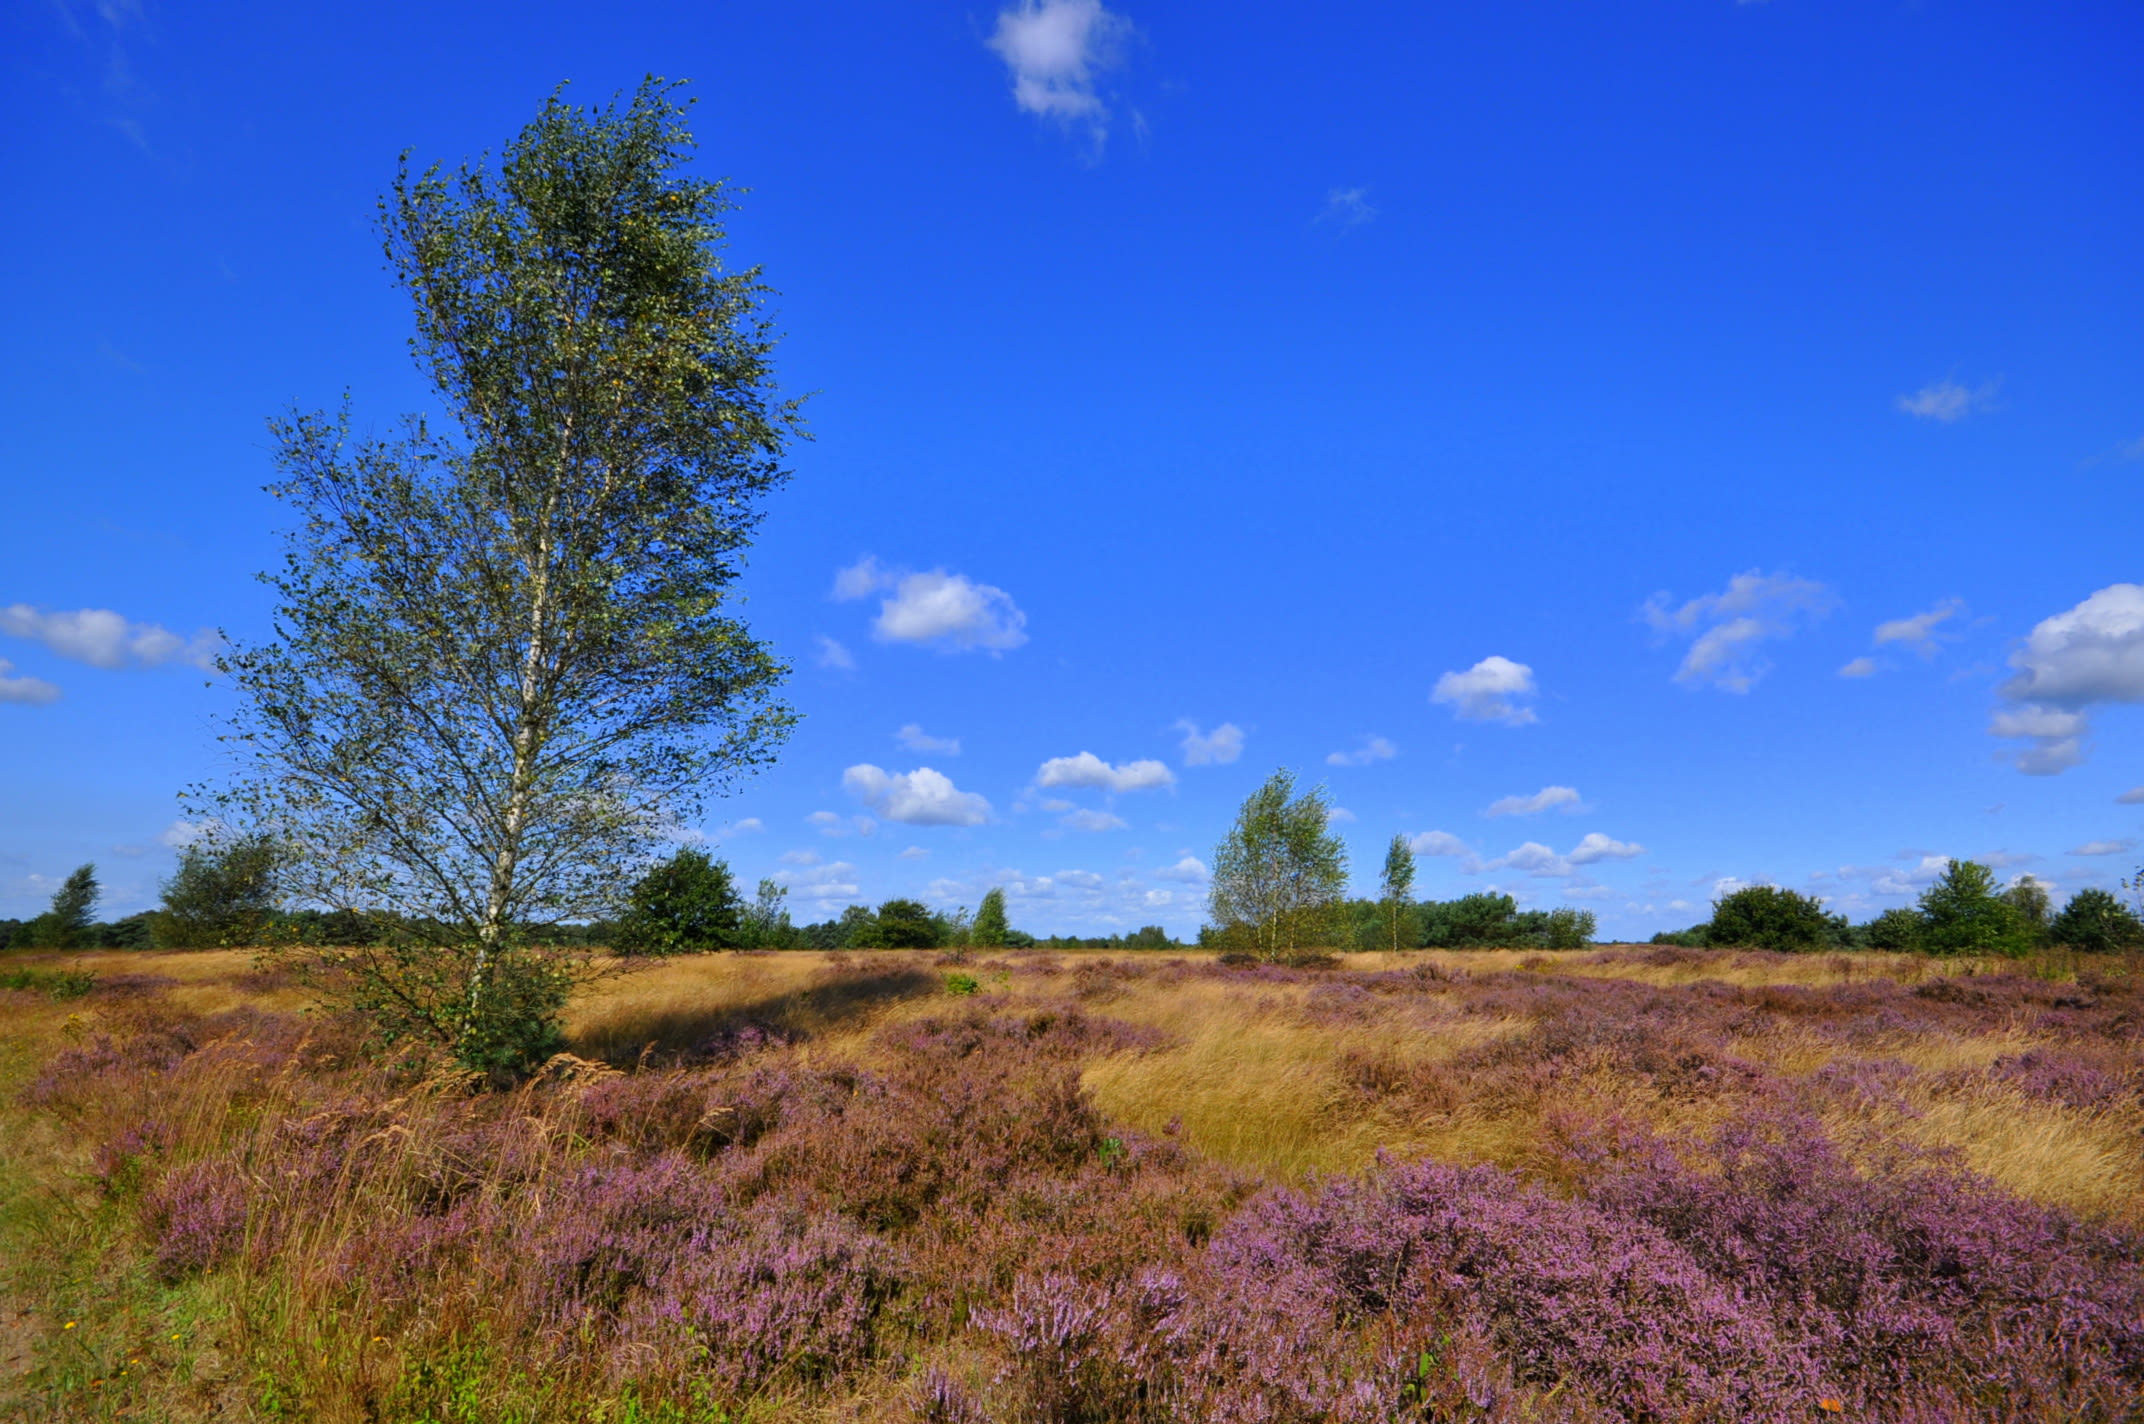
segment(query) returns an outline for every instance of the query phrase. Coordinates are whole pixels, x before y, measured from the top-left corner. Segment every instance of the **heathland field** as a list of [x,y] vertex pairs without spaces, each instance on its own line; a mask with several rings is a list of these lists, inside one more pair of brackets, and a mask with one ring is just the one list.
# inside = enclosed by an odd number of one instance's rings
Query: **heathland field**
[[1583,952],[1357,955],[1317,969],[1225,965],[1191,954],[807,952],[709,955],[624,965],[579,993],[567,1017],[574,1053],[510,1093],[385,1068],[278,971],[240,952],[13,955],[0,1001],[2,1415],[34,1419],[1198,1421],[1426,1420],[2135,1419],[2144,1407],[2144,960],[1994,961],[1614,947]]

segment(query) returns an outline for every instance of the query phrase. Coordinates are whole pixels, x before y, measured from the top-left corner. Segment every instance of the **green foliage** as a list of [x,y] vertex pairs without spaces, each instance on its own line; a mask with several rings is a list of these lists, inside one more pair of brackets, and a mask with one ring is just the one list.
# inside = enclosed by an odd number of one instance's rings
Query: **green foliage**
[[953,971],[945,975],[945,987],[948,994],[959,997],[972,996],[979,992],[981,982],[973,975],[965,972]]
[[[650,80],[625,104],[582,110],[554,96],[494,165],[400,174],[381,208],[387,260],[415,307],[414,351],[451,430],[412,416],[392,438],[354,438],[349,417],[299,414],[274,425],[280,479],[271,489],[298,513],[274,587],[278,642],[236,650],[222,662],[242,700],[226,743],[241,763],[233,788],[212,800],[227,822],[257,826],[291,848],[288,893],[305,905],[392,915],[458,966],[431,965],[417,951],[340,963],[353,974],[417,972],[416,998],[449,981],[469,986],[462,1030],[485,1044],[527,1037],[487,1026],[488,1003],[515,1017],[544,996],[488,992],[486,978],[520,929],[600,918],[616,906],[615,866],[638,862],[664,831],[777,749],[795,718],[773,695],[786,669],[734,614],[729,600],[765,494],[786,479],[780,454],[799,426],[797,405],[776,395],[758,271],[725,272],[717,257],[729,200],[721,185],[685,172],[692,141],[671,86]],[[352,1002],[394,1003],[403,985],[371,982]]]
[[511,1082],[567,1047],[559,1019],[575,979],[573,961],[508,939],[494,945],[489,956],[441,952],[436,942],[396,932],[371,945],[319,949],[307,964],[308,978],[328,1002],[355,1012],[367,1023],[374,1043],[392,1058],[413,1062],[442,1059],[500,1082]]
[[84,997],[95,985],[95,975],[85,972],[21,968],[0,971],[0,989],[16,990],[42,993],[57,1002]]
[[207,836],[183,848],[175,874],[163,884],[163,903],[151,927],[156,945],[166,948],[212,948],[260,944],[277,907],[280,890],[278,873],[282,860],[281,848],[268,835]]
[[52,949],[75,949],[91,947],[94,934],[94,909],[102,893],[93,864],[84,864],[69,874],[51,900],[49,910],[26,923],[21,933],[21,943],[30,947]]
[[1976,862],[1951,859],[1943,875],[1921,895],[1918,906],[1922,923],[1922,950],[1937,954],[1988,954],[2021,955],[2031,951],[2033,936],[2019,910],[1996,891],[1993,871]]
[[1412,900],[1412,889],[1416,873],[1416,860],[1410,845],[1403,835],[1395,834],[1389,843],[1381,875],[1380,897],[1386,908],[1389,934],[1387,947],[1395,952],[1401,948],[1401,929],[1405,910]]
[[2018,877],[2003,893],[2003,899],[2009,903],[2036,938],[2044,934],[2050,923],[2051,915],[2051,898],[2046,883],[2029,874]]
[[1738,889],[1714,902],[1713,915],[1705,931],[1707,944],[1718,947],[1748,947],[1779,951],[1814,951],[1845,942],[1850,932],[1846,918],[1825,913],[1821,899],[1772,885],[1753,885]]
[[940,948],[947,940],[947,928],[943,921],[920,902],[897,898],[883,902],[872,918],[868,935],[851,941],[854,948]]
[[791,922],[787,906],[788,888],[769,878],[761,878],[757,885],[754,901],[741,910],[740,931],[742,947],[757,949],[780,949],[792,947],[798,941],[798,932]]
[[1914,953],[1922,951],[1925,927],[1921,915],[1913,909],[1893,908],[1881,913],[1860,931],[1861,938],[1869,948],[1880,951]]
[[1597,929],[1597,918],[1592,911],[1565,906],[1548,912],[1541,933],[1545,946],[1550,949],[1567,950],[1583,948],[1592,940]]
[[2104,953],[2144,948],[2144,920],[2111,893],[2103,889],[2089,888],[2076,893],[2048,925],[2048,937],[2055,943],[2081,952]]
[[1002,888],[993,887],[983,897],[976,911],[969,935],[970,943],[978,947],[999,947],[1007,944],[1010,927],[1005,908],[1005,897]]
[[1294,959],[1337,943],[1347,875],[1345,846],[1329,829],[1330,800],[1323,786],[1296,796],[1293,774],[1279,769],[1244,802],[1230,831],[1216,851],[1208,908],[1218,932],[1233,947],[1270,962]]
[[613,947],[620,954],[670,954],[738,948],[744,937],[738,897],[727,864],[689,846],[648,870],[630,889],[627,909],[614,928]]
[[1521,936],[1516,899],[1499,893],[1475,893],[1448,901],[1430,901],[1419,906],[1420,945],[1435,948],[1492,947],[1515,943]]

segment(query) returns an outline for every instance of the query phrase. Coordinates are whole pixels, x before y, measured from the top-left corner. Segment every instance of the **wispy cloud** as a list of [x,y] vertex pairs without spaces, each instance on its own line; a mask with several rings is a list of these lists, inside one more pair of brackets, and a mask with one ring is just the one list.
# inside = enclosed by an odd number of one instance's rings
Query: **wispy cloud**
[[59,687],[48,681],[32,676],[12,676],[13,664],[5,659],[0,659],[0,702],[27,705],[46,705],[58,700],[62,694]]
[[1574,788],[1558,785],[1546,787],[1529,796],[1509,796],[1501,798],[1486,808],[1483,814],[1492,818],[1512,815],[1529,816],[1551,809],[1560,809],[1567,814],[1584,812],[1589,809]]
[[1662,637],[1687,637],[1692,639],[1674,679],[1692,686],[1709,686],[1733,693],[1747,693],[1770,668],[1757,651],[1764,642],[1789,637],[1801,623],[1821,617],[1836,603],[1836,596],[1823,584],[1778,573],[1768,575],[1752,570],[1734,576],[1720,593],[1703,595],[1673,607],[1667,593],[1657,593],[1641,607],[1641,617]]
[[58,656],[108,669],[178,663],[208,670],[226,644],[214,629],[201,629],[188,638],[154,623],[135,622],[107,609],[47,610],[19,603],[0,607],[0,634],[36,641]]
[[1895,643],[1910,647],[1925,657],[1934,656],[1939,644],[1938,627],[1963,612],[1965,607],[1963,600],[1948,597],[1926,611],[1903,618],[1885,621],[1877,626],[1873,634],[1873,643],[1879,647]]
[[818,652],[815,659],[820,667],[837,670],[853,670],[856,665],[853,655],[842,643],[825,635],[817,635]]
[[1878,668],[1874,659],[1866,656],[1860,656],[1839,667],[1838,676],[1851,679],[1866,678],[1874,675]]
[[1948,423],[1962,419],[1974,411],[1992,408],[1999,391],[1999,381],[1991,381],[1977,388],[1968,388],[1953,380],[1947,379],[1924,386],[1912,394],[1897,396],[1895,403],[1898,409],[1914,417]]
[[2094,857],[2126,854],[2134,849],[2136,843],[2129,839],[2098,839],[2085,842],[2067,851],[2068,855],[2080,857]]
[[895,735],[897,742],[907,750],[925,754],[960,755],[962,748],[960,739],[935,737],[927,733],[919,724],[912,722],[903,725]]
[[1360,745],[1352,751],[1337,751],[1327,754],[1326,763],[1335,766],[1363,766],[1397,757],[1397,748],[1392,742],[1382,736],[1370,735],[1365,737]]
[[1336,224],[1343,230],[1369,223],[1379,216],[1379,210],[1368,201],[1366,187],[1330,188],[1324,207],[1317,221]]
[[1184,766],[1231,764],[1239,758],[1243,750],[1246,733],[1232,722],[1223,722],[1210,733],[1202,733],[1197,724],[1188,720],[1182,720],[1174,725],[1185,734],[1181,742]]

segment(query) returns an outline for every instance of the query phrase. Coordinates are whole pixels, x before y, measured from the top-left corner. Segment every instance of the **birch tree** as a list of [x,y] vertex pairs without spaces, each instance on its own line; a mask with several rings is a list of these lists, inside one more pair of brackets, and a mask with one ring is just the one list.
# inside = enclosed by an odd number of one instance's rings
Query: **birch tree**
[[335,965],[388,1036],[430,1039],[473,1067],[512,1068],[552,1043],[564,988],[524,951],[525,936],[549,923],[606,915],[663,833],[775,752],[795,718],[774,692],[786,669],[737,616],[735,587],[763,496],[783,482],[784,441],[800,432],[797,405],[776,393],[760,270],[726,271],[720,259],[727,189],[684,169],[693,145],[674,86],[651,79],[627,100],[581,109],[556,93],[497,160],[413,172],[407,156],[379,211],[389,269],[414,303],[413,351],[441,418],[410,416],[383,437],[355,434],[348,411],[272,421],[280,479],[269,487],[297,516],[280,570],[264,577],[278,596],[273,637],[223,660],[243,700],[228,737],[241,771],[219,803],[288,847],[287,888],[300,902],[373,914],[398,929],[376,949],[347,952]]
[[1269,961],[1290,961],[1332,943],[1334,912],[1344,900],[1347,878],[1345,846],[1328,828],[1332,805],[1322,785],[1296,796],[1293,774],[1282,768],[1245,800],[1229,833],[1217,849],[1209,895],[1209,913],[1224,942],[1246,945],[1258,958]]

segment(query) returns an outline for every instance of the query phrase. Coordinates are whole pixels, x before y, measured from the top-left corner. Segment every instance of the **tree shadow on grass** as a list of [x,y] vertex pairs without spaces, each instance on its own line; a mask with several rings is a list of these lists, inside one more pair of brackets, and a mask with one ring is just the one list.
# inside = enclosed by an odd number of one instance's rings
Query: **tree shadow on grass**
[[944,992],[939,977],[909,965],[878,968],[830,970],[800,989],[735,1004],[633,1005],[573,1033],[575,1052],[622,1068],[640,1064],[668,1066],[728,1060],[758,1047],[799,1042],[852,1027],[893,1002]]

